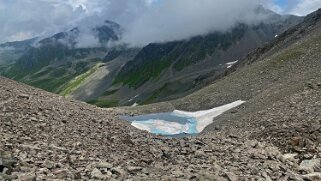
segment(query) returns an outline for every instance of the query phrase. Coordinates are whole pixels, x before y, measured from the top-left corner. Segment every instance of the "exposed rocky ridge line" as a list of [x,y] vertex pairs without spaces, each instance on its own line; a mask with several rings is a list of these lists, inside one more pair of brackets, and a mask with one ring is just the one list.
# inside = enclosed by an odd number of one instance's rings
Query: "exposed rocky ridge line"
[[285,154],[280,152],[278,148],[268,143],[246,140],[234,134],[213,137],[207,136],[177,139],[173,138],[163,138],[138,131],[126,123],[116,119],[116,113],[111,109],[102,109],[55,95],[0,77],[0,131],[0,167],[1,171],[0,180],[50,180],[54,179],[67,180],[191,180],[221,180],[225,181],[248,180],[313,180],[320,177],[320,152],[305,154],[302,158],[295,154]]

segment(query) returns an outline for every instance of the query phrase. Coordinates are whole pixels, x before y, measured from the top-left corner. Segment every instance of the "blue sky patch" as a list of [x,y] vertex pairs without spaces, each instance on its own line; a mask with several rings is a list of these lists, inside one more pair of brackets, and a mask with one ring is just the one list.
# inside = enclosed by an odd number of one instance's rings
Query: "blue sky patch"
[[283,9],[286,9],[287,8],[289,4],[288,0],[274,0],[275,5],[276,4]]

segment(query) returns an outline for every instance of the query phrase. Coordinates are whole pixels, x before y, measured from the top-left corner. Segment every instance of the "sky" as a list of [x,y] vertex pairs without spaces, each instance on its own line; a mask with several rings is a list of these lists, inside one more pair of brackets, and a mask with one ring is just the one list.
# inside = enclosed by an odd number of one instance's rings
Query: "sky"
[[261,4],[274,11],[281,14],[293,14],[303,16],[321,7],[321,0],[0,0],[0,43],[11,41],[17,41],[40,36],[48,36],[58,32],[65,31],[76,26],[93,27],[100,24],[106,19],[114,21],[120,24],[124,29],[123,41],[133,44],[142,45],[155,41],[166,41],[184,38],[199,34],[203,34],[213,30],[226,30],[238,22],[243,21],[252,23],[262,18],[249,14],[250,10]]
[[271,9],[279,13],[284,14],[292,14],[296,15],[303,16],[312,12],[313,11],[318,10],[316,9],[321,8],[321,0],[273,0],[273,1],[270,5]]

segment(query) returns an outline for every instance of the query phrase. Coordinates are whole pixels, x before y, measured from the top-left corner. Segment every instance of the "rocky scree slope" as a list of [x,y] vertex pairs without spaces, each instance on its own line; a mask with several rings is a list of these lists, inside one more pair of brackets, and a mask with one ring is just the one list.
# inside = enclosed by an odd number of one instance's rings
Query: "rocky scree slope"
[[[126,111],[133,113],[140,113],[166,111],[170,111],[175,109],[188,110],[196,110],[207,109],[231,102],[237,100],[247,100],[245,104],[215,119],[213,123],[204,130],[202,134],[210,137],[234,135],[241,138],[248,139],[255,139],[273,144],[278,147],[281,151],[295,155],[298,163],[302,164],[314,161],[319,164],[320,159],[321,143],[321,71],[321,9],[307,16],[303,22],[288,30],[266,46],[249,55],[246,59],[242,60],[230,70],[226,72],[226,76],[203,89],[181,99],[135,108],[128,108]],[[319,169],[315,169],[307,172],[320,171]]]
[[68,100],[62,97],[4,78],[0,77],[0,135],[0,180],[90,180],[209,180],[220,180],[225,181],[248,180],[311,180],[320,179],[320,152],[305,153],[302,158],[299,154],[289,154],[282,152],[276,147],[269,143],[246,139],[228,133],[214,136],[205,135],[197,137],[173,138],[166,138],[148,134],[135,129],[125,122],[117,120],[115,110],[98,108],[84,103]]

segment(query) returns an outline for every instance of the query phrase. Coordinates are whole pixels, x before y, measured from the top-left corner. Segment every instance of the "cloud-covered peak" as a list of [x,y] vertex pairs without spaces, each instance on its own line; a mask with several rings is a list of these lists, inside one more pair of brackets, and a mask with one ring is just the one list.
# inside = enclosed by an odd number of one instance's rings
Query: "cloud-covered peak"
[[[288,1],[286,8],[275,2],[277,0],[169,0],[2,0],[0,3],[0,42],[13,41],[21,40],[39,36],[49,36],[62,31],[67,31],[75,27],[93,27],[101,25],[107,20],[111,20],[120,24],[124,28],[123,41],[134,45],[140,45],[156,41],[166,41],[186,38],[194,35],[203,34],[213,30],[224,31],[238,22],[242,21],[251,23],[261,18],[253,14],[251,10],[261,4],[281,13],[306,14],[316,9],[321,6],[321,0],[298,0]],[[84,39],[90,40],[90,37],[84,37]]]

